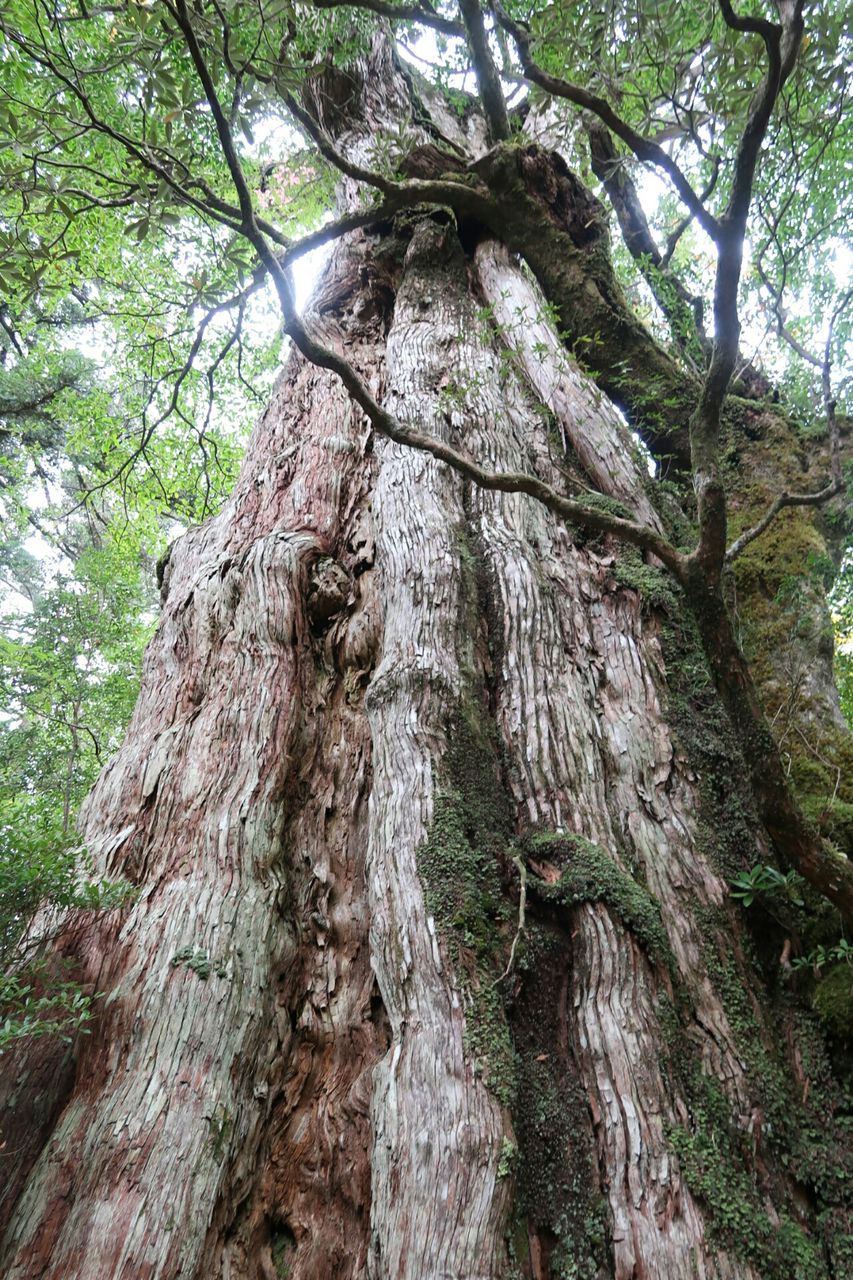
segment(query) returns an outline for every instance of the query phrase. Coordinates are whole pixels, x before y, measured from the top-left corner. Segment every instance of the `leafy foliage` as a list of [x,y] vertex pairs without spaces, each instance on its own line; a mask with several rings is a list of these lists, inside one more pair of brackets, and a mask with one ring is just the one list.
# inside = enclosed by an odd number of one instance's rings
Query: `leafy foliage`
[[75,839],[74,820],[80,803],[127,723],[138,690],[141,650],[150,630],[150,600],[140,565],[134,568],[114,545],[82,551],[73,567],[48,577],[35,556],[26,566],[29,607],[4,615],[0,629],[0,683],[6,708],[0,729],[0,964],[4,977],[0,985],[0,1007],[4,1012],[0,1048],[23,1035],[71,1030],[85,1024],[92,1002],[71,977],[46,968],[43,949],[68,911],[108,911],[127,900],[128,886],[94,877],[89,861]]
[[745,908],[751,906],[758,896],[764,894],[782,893],[795,905],[803,906],[803,901],[800,895],[802,880],[793,872],[783,874],[773,867],[766,865],[756,865],[749,870],[742,872],[731,881],[731,896],[742,903]]
[[818,971],[828,964],[843,962],[849,966],[853,967],[853,945],[843,938],[831,946],[820,945],[805,955],[792,959],[792,968],[808,968]]

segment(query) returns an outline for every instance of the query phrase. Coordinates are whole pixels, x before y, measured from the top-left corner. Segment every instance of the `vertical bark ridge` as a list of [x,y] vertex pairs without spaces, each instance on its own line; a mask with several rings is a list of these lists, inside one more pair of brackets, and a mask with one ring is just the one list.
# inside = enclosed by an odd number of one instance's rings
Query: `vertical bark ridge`
[[745,1126],[752,1108],[739,1050],[718,992],[709,978],[704,940],[696,909],[719,908],[726,898],[727,888],[701,848],[695,819],[701,805],[696,785],[673,742],[657,686],[665,663],[653,623],[644,625],[636,594],[604,588],[589,608],[590,641],[599,655],[603,677],[599,688],[609,806],[618,836],[639,868],[652,895],[661,906],[663,922],[681,981],[689,991],[694,1021],[687,1031],[697,1048],[706,1071],[721,1082]]
[[588,1087],[592,1081],[600,1109],[600,1142],[611,1183],[608,1196],[612,1212],[612,1237],[616,1280],[630,1280],[639,1273],[661,1280],[672,1276],[751,1276],[751,1268],[740,1269],[708,1245],[704,1217],[687,1189],[666,1141],[666,1126],[673,1121],[684,1101],[672,1098],[654,1043],[660,1044],[659,1005],[644,960],[635,943],[600,904],[582,906],[573,985],[574,1014],[577,1020],[576,1047]]
[[[471,499],[496,598],[502,667],[499,680],[499,720],[508,749],[513,790],[528,822],[555,832],[568,829],[597,844],[625,872],[654,858],[664,869],[673,862],[664,841],[678,839],[685,855],[674,864],[675,884],[658,872],[664,913],[684,981],[693,986],[696,951],[681,944],[688,893],[721,902],[724,887],[696,855],[689,818],[666,794],[673,753],[654,690],[653,665],[641,639],[639,609],[608,617],[601,600],[612,558],[590,548],[578,553],[546,514],[520,498],[477,493]],[[573,989],[574,1056],[597,1115],[600,1165],[610,1204],[616,1275],[693,1276],[697,1257],[710,1275],[750,1275],[750,1269],[732,1262],[708,1244],[706,1224],[667,1145],[666,1128],[687,1112],[685,1102],[664,1074],[651,1070],[662,1043],[659,979],[636,944],[601,903],[578,910]],[[501,384],[494,358],[469,337],[449,373],[469,388],[465,403],[456,410],[456,424],[468,447],[495,467],[549,466],[543,428],[518,391]],[[690,1029],[736,1095],[743,1094],[743,1072],[722,1010],[708,982],[702,986],[710,1031],[697,1019]],[[611,427],[592,403],[573,433],[589,432],[594,447]],[[497,277],[491,283],[492,296],[515,294],[510,280]],[[471,316],[462,331],[477,333]],[[637,797],[644,798],[652,813],[645,815]]]
[[611,402],[602,395],[593,396],[589,380],[584,378],[548,320],[546,304],[540,290],[528,276],[512,267],[507,250],[496,241],[485,241],[477,246],[475,260],[480,287],[509,349],[517,356],[524,377],[559,425],[564,442],[570,444],[596,488],[624,504],[635,517],[663,533],[660,519],[647,496],[635,445]]
[[[270,409],[255,431],[236,493],[219,516],[177,542],[169,562],[163,620],[147,654],[143,687],[127,739],[86,802],[82,833],[105,869],[134,876],[142,890],[117,933],[111,921],[86,933],[81,958],[85,971],[107,993],[95,1031],[82,1047],[73,1090],[26,1182],[5,1246],[5,1276],[169,1276],[196,1274],[224,1188],[237,1186],[258,1153],[269,1104],[268,1069],[279,1044],[270,976],[296,965],[301,936],[287,902],[305,869],[296,850],[282,847],[287,812],[305,782],[302,757],[315,747],[322,703],[308,603],[312,566],[347,539],[365,493],[365,435],[361,419],[333,380],[294,358]],[[358,252],[338,259],[341,289],[358,268]],[[376,370],[375,333],[366,333],[361,354]],[[364,1018],[345,1004],[340,1013],[344,1025]]]
[[[464,524],[461,481],[431,458],[386,442],[376,493],[377,553],[384,607],[383,654],[367,694],[374,764],[368,861],[373,962],[393,1032],[392,1048],[376,1073],[373,1101],[373,1250],[371,1276],[398,1280],[443,1280],[461,1276],[482,1280],[501,1274],[507,1190],[497,1179],[504,1128],[500,1107],[475,1074],[464,1044],[465,1019],[459,987],[444,962],[418,874],[417,853],[429,833],[438,783],[435,765],[445,752],[447,725],[465,690],[467,641],[460,631],[461,596],[460,534]],[[428,223],[416,230],[407,256],[387,345],[388,391],[398,415],[439,437],[448,434],[437,386],[457,329],[457,311],[444,291],[446,254],[455,246],[454,277],[465,271],[452,230]]]
[[[303,762],[304,790],[282,841],[295,862],[286,914],[293,919],[298,936],[298,952],[292,963],[272,971],[274,1035],[261,1074],[268,1115],[256,1148],[237,1152],[210,1231],[199,1275],[278,1276],[286,1266],[289,1274],[313,1280],[347,1280],[365,1275],[369,1242],[371,1072],[386,1045],[383,1020],[377,1013],[367,939],[367,904],[364,877],[370,780],[370,739],[361,696],[351,696],[333,671],[322,683],[321,729]],[[335,1212],[329,1215],[330,1197],[334,1196]]]

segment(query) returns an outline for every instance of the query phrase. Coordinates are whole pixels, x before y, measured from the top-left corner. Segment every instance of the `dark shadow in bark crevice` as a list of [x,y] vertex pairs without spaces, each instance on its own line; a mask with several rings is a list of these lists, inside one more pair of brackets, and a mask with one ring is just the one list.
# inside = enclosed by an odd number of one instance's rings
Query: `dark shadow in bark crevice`
[[574,1057],[570,1003],[573,948],[570,918],[559,922],[536,911],[525,933],[524,946],[507,1004],[509,1025],[517,1058],[518,1087],[513,1116],[518,1149],[515,1159],[517,1185],[516,1216],[510,1231],[514,1251],[525,1280],[545,1280],[563,1273],[566,1265],[582,1280],[600,1280],[612,1274],[608,1213],[599,1175],[593,1121],[588,1097],[583,1089]]

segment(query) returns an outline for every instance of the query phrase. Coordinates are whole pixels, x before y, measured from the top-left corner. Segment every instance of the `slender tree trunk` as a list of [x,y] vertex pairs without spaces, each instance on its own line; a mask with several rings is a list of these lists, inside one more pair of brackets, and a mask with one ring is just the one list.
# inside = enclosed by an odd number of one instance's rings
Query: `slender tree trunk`
[[[525,496],[479,492],[433,458],[375,439],[334,379],[293,355],[252,438],[236,492],[220,514],[176,543],[164,579],[163,612],[128,737],[85,805],[83,835],[105,869],[139,884],[139,897],[122,915],[70,928],[63,945],[103,997],[92,1033],[50,1060],[43,1042],[21,1050],[3,1078],[5,1277],[442,1280],[841,1277],[846,1207],[831,1172],[849,1158],[842,1140],[821,1132],[839,1101],[815,1029],[773,975],[784,936],[771,920],[753,943],[727,898],[726,878],[771,856],[725,712],[715,696],[690,612],[659,568],[613,545],[584,539]],[[311,319],[405,421],[463,446],[491,467],[532,470],[555,485],[593,485],[646,520],[659,521],[619,414],[562,351],[528,275],[490,234],[464,235],[440,212],[339,247],[318,286]],[[384,86],[386,96],[406,89],[394,72]]]

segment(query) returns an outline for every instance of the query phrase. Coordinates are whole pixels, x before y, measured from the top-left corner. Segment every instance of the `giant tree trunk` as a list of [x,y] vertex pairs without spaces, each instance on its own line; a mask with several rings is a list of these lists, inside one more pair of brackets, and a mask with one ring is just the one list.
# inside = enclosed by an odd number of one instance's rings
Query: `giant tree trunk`
[[[143,690],[125,742],[85,806],[84,836],[106,870],[139,884],[139,899],[118,917],[69,932],[63,945],[103,996],[93,1033],[51,1059],[40,1041],[4,1074],[5,1277],[273,1280],[497,1280],[502,1277],[841,1277],[844,1267],[843,1147],[821,1132],[838,1101],[815,1030],[773,975],[783,935],[768,921],[756,948],[727,898],[726,877],[770,856],[741,780],[747,775],[710,683],[689,613],[660,570],[615,546],[583,539],[525,496],[481,493],[430,457],[375,439],[334,378],[293,355],[253,436],[235,494],[220,514],[176,543],[165,574],[162,621],[147,654]],[[312,323],[350,358],[402,420],[460,444],[494,467],[533,470],[557,486],[593,484],[647,520],[658,520],[621,418],[563,352],[527,274],[497,241],[428,213],[377,236],[358,235],[336,250],[314,297]]]

